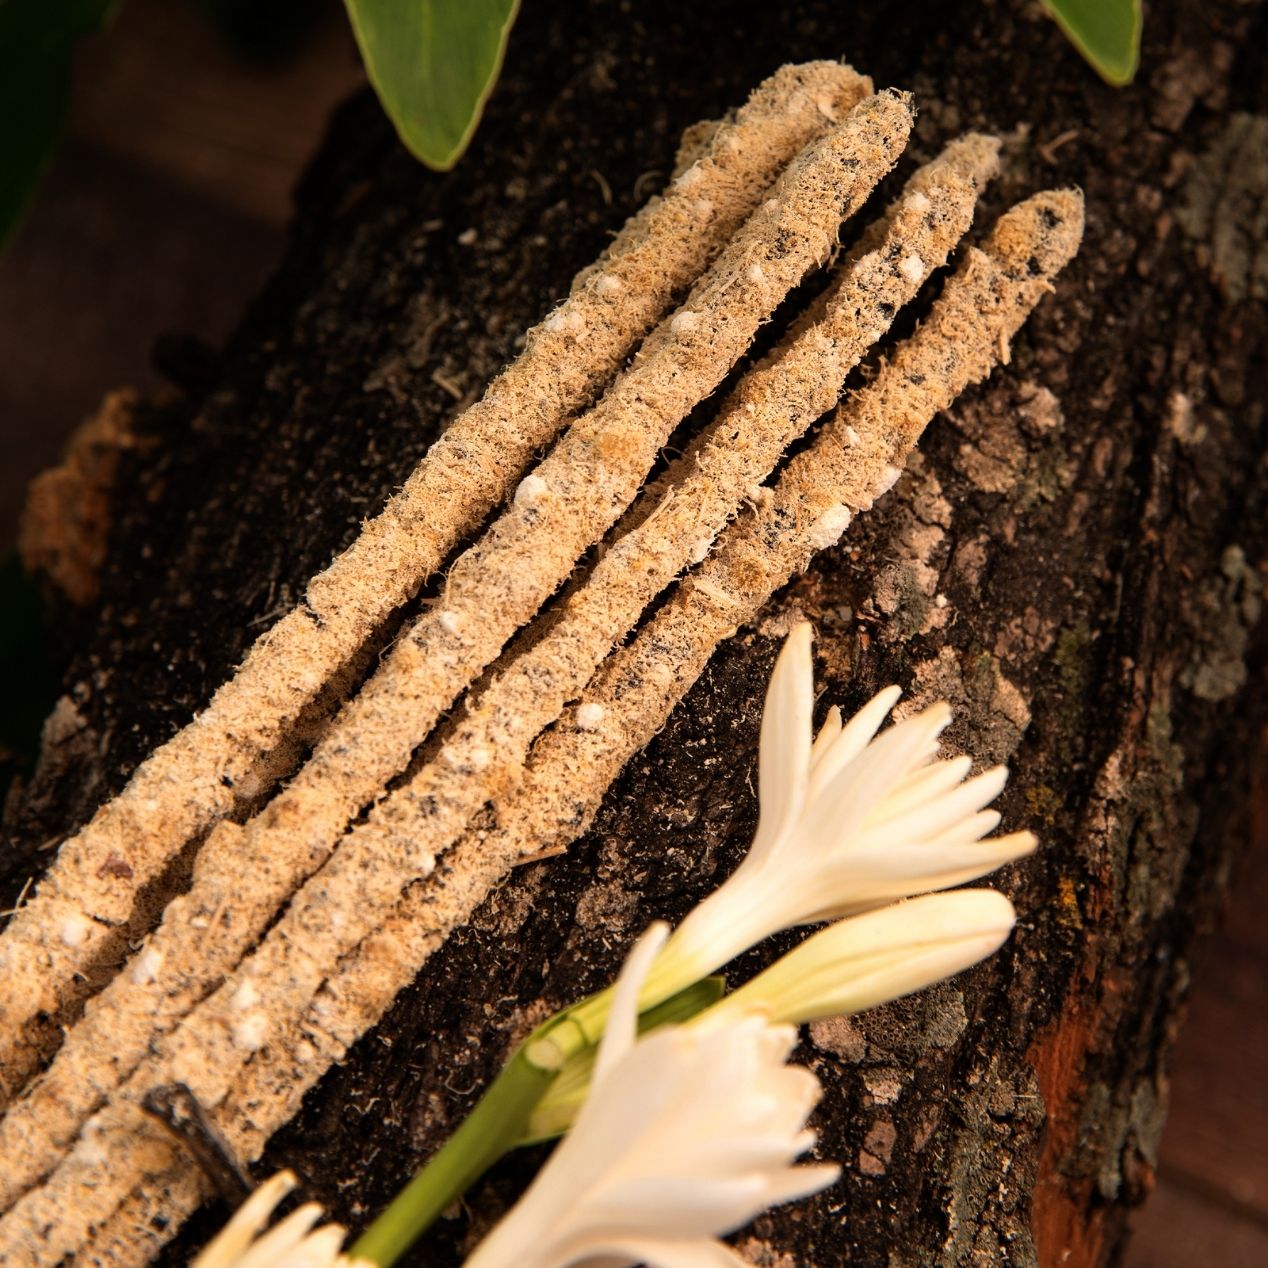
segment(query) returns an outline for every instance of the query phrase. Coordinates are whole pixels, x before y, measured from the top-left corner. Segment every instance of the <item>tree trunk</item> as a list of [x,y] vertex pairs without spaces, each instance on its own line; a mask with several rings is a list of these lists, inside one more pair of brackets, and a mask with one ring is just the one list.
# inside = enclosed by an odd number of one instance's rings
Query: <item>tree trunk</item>
[[[525,6],[485,123],[457,172],[438,178],[408,158],[368,94],[344,107],[301,189],[292,251],[221,359],[167,357],[183,396],[139,409],[115,476],[97,606],[62,623],[72,659],[39,774],[9,808],[11,890],[159,744],[201,707],[255,639],[403,479],[447,421],[515,351],[516,342],[668,170],[683,126],[722,114],[782,61],[841,56],[876,79],[915,91],[920,115],[908,155],[923,160],[962,128],[1007,135],[1005,174],[988,192],[981,220],[1039,188],[1080,184],[1089,210],[1084,248],[1013,346],[1011,362],[934,423],[897,489],[720,650],[671,721],[610,791],[594,825],[565,855],[518,869],[441,949],[380,1025],[319,1085],[255,1170],[292,1165],[336,1215],[357,1224],[381,1205],[459,1120],[529,1017],[608,982],[631,938],[652,918],[677,919],[733,866],[754,828],[753,766],[762,689],[788,615],[802,612],[816,624],[819,681],[848,712],[886,681],[957,707],[956,743],[1013,768],[1004,822],[1038,831],[1042,850],[1003,878],[1021,920],[1006,950],[975,972],[886,1009],[810,1027],[799,1055],[824,1081],[819,1153],[844,1162],[844,1179],[816,1199],[765,1216],[736,1240],[755,1262],[834,1265],[1108,1264],[1124,1245],[1127,1213],[1148,1194],[1166,1102],[1165,1066],[1197,934],[1209,920],[1243,823],[1264,704],[1264,636],[1256,624],[1268,561],[1264,476],[1268,277],[1254,235],[1265,208],[1268,9],[1239,3],[1151,5],[1138,84],[1120,92],[1100,84],[1034,4],[965,4],[728,6],[641,3]],[[513,1199],[541,1156],[533,1151],[498,1168],[414,1261],[446,1264]],[[209,1206],[164,1254],[177,1264],[225,1213]]]

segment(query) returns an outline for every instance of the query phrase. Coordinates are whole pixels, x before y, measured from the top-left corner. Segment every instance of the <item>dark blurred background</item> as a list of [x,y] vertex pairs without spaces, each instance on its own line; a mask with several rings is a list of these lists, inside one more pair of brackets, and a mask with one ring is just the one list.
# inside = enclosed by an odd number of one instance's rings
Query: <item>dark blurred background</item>
[[192,334],[213,344],[223,340],[284,249],[292,185],[320,140],[331,106],[365,81],[353,40],[338,0],[277,0],[200,4],[193,0],[125,0],[108,30],[83,40],[78,50],[70,115],[64,137],[24,222],[0,257],[0,552],[11,546],[26,481],[56,458],[68,433],[113,386],[154,387],[151,346],[162,331]]
[[[228,333],[285,249],[291,190],[321,138],[330,108],[365,81],[342,8],[335,0],[126,0],[108,31],[84,41],[79,51],[67,133],[25,221],[0,257],[0,558],[12,548],[26,483],[57,458],[68,436],[113,387],[157,390],[163,382],[151,363],[155,338],[171,332],[217,345]],[[1155,1195],[1141,1215],[1126,1268],[1262,1268],[1268,1257],[1268,921],[1268,787],[1260,785],[1255,839],[1231,888],[1232,906],[1200,965],[1189,1015],[1173,1064],[1172,1104]]]

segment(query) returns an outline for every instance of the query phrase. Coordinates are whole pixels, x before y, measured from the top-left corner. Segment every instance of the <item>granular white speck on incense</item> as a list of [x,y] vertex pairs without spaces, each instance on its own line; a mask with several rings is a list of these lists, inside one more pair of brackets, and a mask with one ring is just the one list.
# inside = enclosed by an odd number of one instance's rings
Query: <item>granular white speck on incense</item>
[[[113,930],[130,919],[139,893],[194,836],[235,809],[244,786],[254,786],[302,713],[402,603],[412,596],[458,542],[507,496],[534,455],[613,378],[636,344],[733,236],[790,158],[870,92],[870,81],[840,64],[817,62],[784,68],[759,87],[733,120],[715,126],[704,154],[629,223],[602,258],[601,268],[584,270],[565,303],[528,334],[524,352],[445,433],[379,515],[367,522],[351,546],[310,583],[305,601],[259,638],[234,677],[216,692],[206,710],[140,766],[125,789],[62,847],[48,873],[0,937],[0,1098],[15,1092],[43,1054],[27,1025],[40,1012],[51,1014],[83,997],[83,970],[97,959]],[[82,937],[66,941],[58,933],[68,922],[85,921]],[[103,866],[112,856],[126,861],[130,875]]]
[[[1082,225],[1081,199],[1071,192],[1037,195],[1002,218],[981,250],[971,249],[926,320],[787,467],[770,493],[723,532],[709,558],[679,584],[664,607],[628,646],[607,659],[578,707],[599,706],[599,726],[562,722],[535,745],[527,778],[506,801],[497,830],[464,838],[449,857],[447,870],[411,886],[386,924],[345,960],[311,1004],[296,1042],[268,1041],[247,1061],[234,1091],[215,1075],[196,1088],[230,1138],[251,1157],[348,1039],[372,1023],[449,929],[462,920],[515,858],[551,839],[569,840],[580,831],[619,766],[648,739],[698,674],[718,641],[751,617],[770,594],[846,528],[850,513],[865,510],[888,483],[930,418],[968,384],[982,379],[1006,350],[1011,337],[1077,247]],[[177,1044],[169,1057],[141,1070],[123,1094],[115,1097],[44,1186],[28,1194],[0,1224],[0,1248],[20,1264],[82,1246],[98,1220],[125,1263],[127,1235],[111,1217],[126,1201],[131,1214],[146,1209],[146,1184],[161,1186],[166,1166],[179,1193],[190,1194],[188,1161],[176,1158],[136,1108],[137,1099],[152,1082],[197,1074]],[[87,1212],[67,1213],[71,1195],[89,1199]]]

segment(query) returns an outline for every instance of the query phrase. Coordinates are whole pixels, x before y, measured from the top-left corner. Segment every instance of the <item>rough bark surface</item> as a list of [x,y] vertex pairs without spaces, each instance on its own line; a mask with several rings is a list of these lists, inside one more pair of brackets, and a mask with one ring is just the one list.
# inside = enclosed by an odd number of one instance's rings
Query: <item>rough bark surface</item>
[[[843,56],[878,82],[915,90],[921,113],[908,158],[923,161],[962,127],[1009,136],[1003,178],[987,193],[986,215],[1041,187],[1079,183],[1088,195],[1084,249],[1014,346],[1011,363],[936,422],[896,490],[727,645],[661,734],[612,789],[593,829],[564,856],[520,868],[428,965],[380,1026],[314,1091],[256,1171],[291,1164],[338,1216],[356,1222],[380,1205],[449,1130],[532,1018],[609,980],[631,938],[651,917],[677,918],[733,865],[754,827],[753,766],[761,691],[789,614],[812,618],[825,694],[849,711],[886,681],[957,706],[953,744],[1013,766],[1004,827],[1033,826],[1041,852],[1002,880],[1022,918],[1006,952],[958,981],[866,1016],[812,1026],[800,1055],[824,1080],[820,1153],[845,1162],[845,1179],[816,1200],[766,1216],[736,1240],[756,1263],[886,1266],[1110,1263],[1124,1242],[1127,1212],[1147,1194],[1165,1107],[1165,1063],[1197,934],[1211,914],[1242,822],[1265,702],[1265,640],[1258,619],[1268,563],[1265,463],[1268,319],[1261,287],[1264,157],[1235,144],[1268,113],[1268,11],[1261,5],[1179,3],[1150,9],[1141,81],[1127,93],[1102,87],[1034,5],[971,2],[910,5],[688,6],[647,3],[527,6],[511,42],[505,75],[471,155],[447,178],[426,174],[404,154],[368,96],[346,106],[303,186],[291,254],[215,367],[184,375],[180,400],[139,409],[119,465],[98,604],[62,624],[71,663],[37,778],[9,804],[5,888],[14,896],[46,847],[76,825],[208,697],[250,644],[399,484],[464,398],[469,399],[670,166],[680,129],[735,104],[782,60]],[[414,1262],[451,1263],[514,1196],[540,1157],[530,1153],[499,1168]],[[224,1214],[210,1207],[165,1254],[176,1264]]]

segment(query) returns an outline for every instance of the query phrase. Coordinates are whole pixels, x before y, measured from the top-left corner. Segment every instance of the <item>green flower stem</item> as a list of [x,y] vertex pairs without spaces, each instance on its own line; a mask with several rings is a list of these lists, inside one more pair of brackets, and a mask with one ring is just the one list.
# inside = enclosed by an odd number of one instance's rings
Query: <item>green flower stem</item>
[[[559,1137],[569,1130],[588,1094],[598,1047],[592,1045],[567,1062],[533,1110],[520,1143],[526,1145],[539,1143]],[[640,1035],[664,1026],[687,1022],[719,1001],[725,992],[725,979],[719,975],[706,978],[640,1014],[638,1021],[638,1031]],[[575,1008],[571,1020],[577,1021]],[[586,1001],[577,1010],[592,1002]]]
[[368,1259],[386,1268],[395,1262],[450,1204],[519,1141],[533,1109],[556,1075],[556,1070],[543,1068],[528,1059],[525,1046],[518,1050],[457,1131],[389,1205],[351,1249],[351,1257]]
[[[559,1012],[543,1023],[523,1042],[459,1128],[351,1248],[351,1257],[366,1259],[388,1268],[425,1232],[451,1202],[463,1194],[485,1171],[516,1146],[563,1133],[584,1097],[585,1087],[564,1112],[559,1126],[545,1133],[529,1129],[534,1111],[564,1068],[583,1073],[590,1068],[610,1010],[612,993],[610,989]],[[685,1021],[720,999],[725,987],[724,979],[711,976],[639,1016],[639,1032],[666,1024]]]
[[611,987],[599,993],[591,996],[570,1007],[567,1011],[568,1018],[586,1039],[589,1046],[597,1046],[601,1040],[605,1029],[615,989]]
[[[686,1020],[708,1005],[671,1017],[660,1017],[659,1009],[674,1000],[688,1000],[700,982],[716,980],[694,976],[699,958],[689,954],[684,958],[676,931],[653,962],[642,987],[639,998],[640,1032],[648,1028],[642,1019],[656,1017],[656,1024],[663,1024],[668,1020]],[[569,1011],[572,1019],[596,1045],[602,1036],[611,1006],[614,988],[609,988],[574,1005]],[[689,984],[684,987],[684,978]]]

